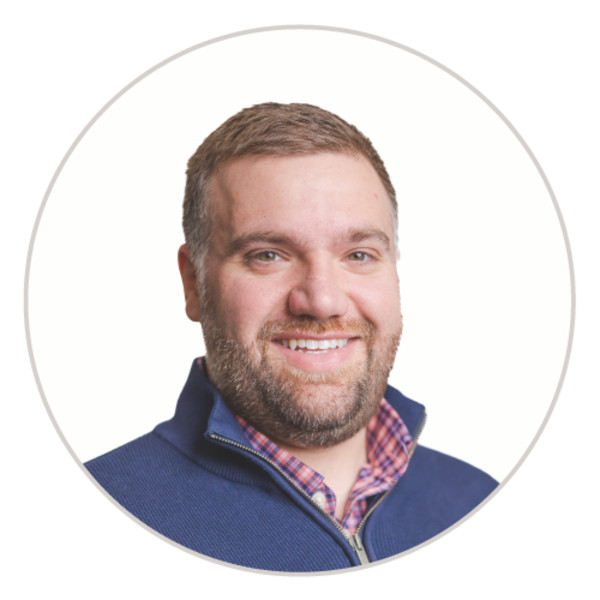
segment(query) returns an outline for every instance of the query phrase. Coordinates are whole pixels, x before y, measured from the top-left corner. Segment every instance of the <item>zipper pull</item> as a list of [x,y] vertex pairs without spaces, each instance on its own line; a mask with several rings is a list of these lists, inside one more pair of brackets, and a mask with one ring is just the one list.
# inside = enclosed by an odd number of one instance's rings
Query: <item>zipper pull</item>
[[353,534],[349,540],[352,546],[360,561],[361,565],[367,564],[371,563],[368,557],[365,549],[358,533]]

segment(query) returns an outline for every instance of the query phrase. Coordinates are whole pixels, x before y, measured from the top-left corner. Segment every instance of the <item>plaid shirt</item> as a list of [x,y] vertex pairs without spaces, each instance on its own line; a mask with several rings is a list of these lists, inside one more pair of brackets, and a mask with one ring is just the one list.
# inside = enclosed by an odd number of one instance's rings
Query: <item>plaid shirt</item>
[[398,414],[385,399],[382,399],[378,411],[367,426],[367,453],[368,463],[363,466],[349,495],[342,520],[335,518],[336,502],[335,494],[324,482],[324,477],[275,444],[240,417],[236,416],[247,438],[255,449],[275,464],[302,490],[311,497],[318,505],[353,536],[367,511],[367,499],[390,489],[407,469],[409,460],[409,451],[413,441],[407,428]]

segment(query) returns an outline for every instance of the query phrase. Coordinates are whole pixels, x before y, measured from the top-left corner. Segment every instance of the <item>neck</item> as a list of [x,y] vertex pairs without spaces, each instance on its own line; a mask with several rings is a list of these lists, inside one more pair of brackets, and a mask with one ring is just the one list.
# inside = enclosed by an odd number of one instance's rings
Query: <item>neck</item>
[[296,458],[324,477],[324,482],[334,493],[336,497],[336,517],[342,518],[349,495],[362,467],[368,462],[366,447],[366,428],[364,428],[351,438],[330,448],[305,448],[293,446],[278,440],[273,440],[277,445],[291,454]]

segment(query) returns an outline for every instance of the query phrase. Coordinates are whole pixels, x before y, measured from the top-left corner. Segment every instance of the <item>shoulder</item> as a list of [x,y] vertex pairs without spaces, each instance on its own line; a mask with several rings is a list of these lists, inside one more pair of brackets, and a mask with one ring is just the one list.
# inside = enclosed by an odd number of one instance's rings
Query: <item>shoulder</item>
[[486,497],[498,486],[498,482],[482,470],[466,462],[443,453],[423,446],[417,446],[406,474],[408,483],[424,490],[435,491],[443,497],[454,498],[456,502],[478,503]]
[[85,467],[98,483],[114,498],[137,516],[138,512],[148,500],[162,493],[165,485],[172,485],[174,477],[185,477],[186,472],[195,466],[185,456],[171,448],[170,445],[153,433],[148,433],[107,453],[85,463]]
[[498,487],[498,482],[482,470],[459,459],[423,446],[418,446],[411,459],[407,470],[390,495],[387,509],[389,513],[411,525],[411,536],[419,543],[446,529],[465,516],[487,498]]
[[401,553],[430,539],[452,526],[472,511],[497,488],[498,482],[481,470],[461,460],[423,446],[418,446],[413,454],[406,472],[382,503],[380,512],[375,511],[370,525],[368,543],[371,548],[377,548],[377,558],[383,558]]
[[199,438],[194,448],[189,448],[187,452],[175,446],[155,430],[83,464],[101,486],[120,502],[127,505],[132,501],[136,491],[143,499],[163,493],[163,501],[172,495],[173,491],[192,486],[198,481],[205,490],[216,485],[239,484],[251,486],[255,484],[257,469],[253,464],[234,453],[224,453],[203,438]]

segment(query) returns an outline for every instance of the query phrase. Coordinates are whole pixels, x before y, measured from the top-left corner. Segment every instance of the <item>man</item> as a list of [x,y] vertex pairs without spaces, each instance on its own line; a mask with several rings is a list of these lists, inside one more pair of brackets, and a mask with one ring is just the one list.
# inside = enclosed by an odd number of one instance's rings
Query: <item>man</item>
[[202,554],[234,564],[274,571],[323,571],[353,567],[392,556],[421,543],[443,531],[476,507],[498,484],[488,475],[460,461],[416,444],[425,422],[424,408],[386,385],[403,329],[397,272],[397,206],[393,187],[382,161],[367,137],[335,115],[311,105],[266,103],[246,109],[229,119],[203,142],[188,164],[183,223],[186,241],[178,255],[188,318],[202,324],[207,356],[194,362],[173,418],[147,435],[86,464],[93,477],[128,511],[163,535]]

